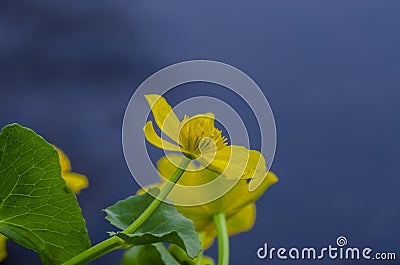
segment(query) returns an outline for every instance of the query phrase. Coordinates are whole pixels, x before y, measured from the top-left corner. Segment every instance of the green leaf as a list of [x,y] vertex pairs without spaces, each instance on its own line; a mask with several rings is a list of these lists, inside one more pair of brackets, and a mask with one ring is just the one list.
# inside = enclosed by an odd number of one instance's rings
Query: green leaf
[[[185,250],[189,257],[194,258],[201,252],[201,246],[197,234],[194,228],[193,222],[189,219],[183,216],[171,205],[163,202],[144,224],[133,234],[124,234],[122,231],[115,234],[134,246],[162,242],[167,242],[175,244]],[[146,193],[141,195],[132,196],[124,200],[120,201],[104,210],[107,214],[106,219],[115,226],[123,230],[125,229],[138,218],[151,203],[155,199]]]
[[142,245],[134,247],[126,251],[123,257],[123,259],[120,265],[180,265],[172,256],[167,250],[162,243],[155,243],[157,244],[146,245]]
[[17,243],[38,253],[44,264],[60,264],[87,249],[90,245],[84,220],[75,196],[66,185],[62,178],[58,155],[55,149],[41,137],[31,130],[16,124],[5,126],[0,133],[0,232]]

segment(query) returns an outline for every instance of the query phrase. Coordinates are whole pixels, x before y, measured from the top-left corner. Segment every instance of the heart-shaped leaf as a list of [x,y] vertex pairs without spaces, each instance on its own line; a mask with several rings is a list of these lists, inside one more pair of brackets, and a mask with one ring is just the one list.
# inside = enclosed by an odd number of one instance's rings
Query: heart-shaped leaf
[[[201,246],[192,221],[179,213],[174,206],[163,202],[157,209],[135,233],[131,234],[125,234],[122,232],[114,233],[132,245],[140,245],[151,244],[161,242],[167,242],[175,244],[183,248],[191,259],[195,257],[201,252]],[[146,193],[141,195],[132,196],[124,200],[120,201],[104,210],[107,214],[106,219],[115,226],[123,230],[135,221],[151,203],[155,199]]]
[[0,232],[17,243],[38,253],[44,264],[61,264],[88,248],[90,243],[81,210],[75,196],[66,185],[61,176],[61,170],[57,151],[41,137],[31,130],[16,124],[5,126],[0,133]]

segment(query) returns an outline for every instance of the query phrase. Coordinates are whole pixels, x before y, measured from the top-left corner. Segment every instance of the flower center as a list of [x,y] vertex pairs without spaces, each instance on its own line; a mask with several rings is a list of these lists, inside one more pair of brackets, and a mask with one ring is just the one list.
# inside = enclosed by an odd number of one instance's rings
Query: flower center
[[203,153],[215,152],[223,148],[227,145],[227,138],[222,135],[222,131],[214,127],[214,121],[213,117],[207,116],[206,114],[202,114],[190,118],[185,115],[184,119],[183,119],[179,135],[179,145],[193,154],[197,157]]

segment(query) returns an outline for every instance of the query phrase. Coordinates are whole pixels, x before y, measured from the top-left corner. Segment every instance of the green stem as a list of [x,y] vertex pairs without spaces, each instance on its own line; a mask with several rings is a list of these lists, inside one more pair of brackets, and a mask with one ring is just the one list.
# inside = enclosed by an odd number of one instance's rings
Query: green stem
[[228,265],[229,263],[229,237],[227,229],[226,221],[226,217],[224,212],[220,212],[213,215],[213,218],[216,225],[217,230],[218,244],[218,265]]
[[96,259],[114,250],[121,248],[124,242],[123,240],[115,236],[112,237],[107,239],[90,248],[74,257],[63,264],[64,265],[71,265],[86,264],[91,261]]
[[[188,158],[184,157],[179,166],[158,196],[156,197],[145,211],[127,228],[122,233],[130,234],[134,233],[154,212],[162,202],[168,195],[174,186],[178,181],[185,171],[187,167],[191,160]],[[85,264],[110,252],[114,250],[122,248],[125,241],[116,236],[112,237],[103,241],[81,253],[64,263],[62,265],[72,265]]]
[[146,210],[127,228],[123,231],[123,233],[130,234],[134,233],[150,216],[158,207],[162,202],[168,195],[174,186],[178,181],[185,171],[191,160],[185,157],[184,157],[179,166],[176,170],[173,175],[162,190],[159,195],[155,198]]

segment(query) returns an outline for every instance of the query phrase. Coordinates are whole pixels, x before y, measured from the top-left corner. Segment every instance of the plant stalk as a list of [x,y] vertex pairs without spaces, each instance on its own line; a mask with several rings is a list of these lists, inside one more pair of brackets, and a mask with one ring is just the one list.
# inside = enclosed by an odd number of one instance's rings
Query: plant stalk
[[[154,212],[159,206],[166,198],[185,171],[191,160],[185,156],[171,178],[160,193],[152,202],[146,210],[127,228],[122,233],[130,234],[134,233]],[[114,236],[101,242],[81,253],[69,260],[62,264],[65,265],[76,265],[85,264],[98,258],[114,250],[119,249],[123,247],[125,242],[120,237]]]
[[215,214],[214,213],[213,218],[217,229],[218,247],[218,265],[228,265],[229,263],[229,237],[227,229],[226,220],[226,216],[224,212],[220,212]]

